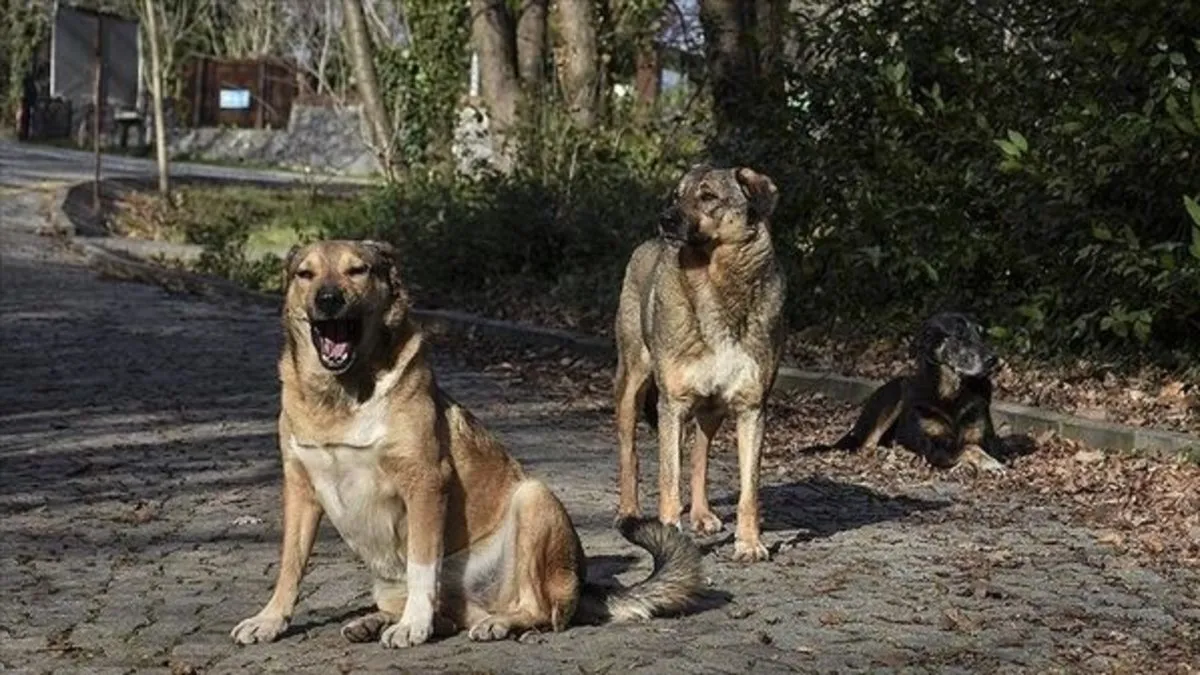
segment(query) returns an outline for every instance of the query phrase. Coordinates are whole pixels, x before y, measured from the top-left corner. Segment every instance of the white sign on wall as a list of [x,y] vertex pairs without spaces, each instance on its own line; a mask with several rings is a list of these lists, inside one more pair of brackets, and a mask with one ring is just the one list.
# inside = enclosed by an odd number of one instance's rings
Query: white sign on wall
[[221,89],[219,94],[219,107],[223,110],[246,110],[250,108],[250,91],[247,89]]

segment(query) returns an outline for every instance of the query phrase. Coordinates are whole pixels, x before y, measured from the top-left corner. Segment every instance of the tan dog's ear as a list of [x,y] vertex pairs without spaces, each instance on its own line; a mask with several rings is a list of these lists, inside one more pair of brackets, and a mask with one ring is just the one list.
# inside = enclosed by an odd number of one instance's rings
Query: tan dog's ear
[[283,277],[282,282],[282,288],[286,291],[293,275],[295,272],[295,267],[298,262],[298,255],[302,247],[299,243],[291,247],[284,257],[282,272]]
[[750,204],[751,210],[751,216],[754,220],[765,221],[773,214],[778,200],[778,191],[774,183],[767,175],[759,173],[749,168],[743,167],[735,170],[735,176]]
[[377,268],[387,280],[392,296],[392,304],[385,317],[385,323],[389,325],[395,325],[399,323],[407,312],[409,300],[400,272],[399,251],[391,244],[386,242],[374,240],[365,240],[360,243],[363,248],[371,254],[373,270]]

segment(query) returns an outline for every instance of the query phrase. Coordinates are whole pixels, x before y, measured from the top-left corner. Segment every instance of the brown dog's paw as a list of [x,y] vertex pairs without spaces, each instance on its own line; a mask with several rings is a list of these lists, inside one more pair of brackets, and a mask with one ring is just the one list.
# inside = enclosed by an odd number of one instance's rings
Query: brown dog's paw
[[690,515],[690,522],[691,528],[697,535],[704,536],[714,535],[722,531],[723,527],[721,519],[710,511],[693,511]]
[[492,615],[481,620],[472,627],[469,632],[469,638],[474,641],[495,641],[507,639],[511,632],[511,624],[500,616]]
[[260,614],[242,621],[231,631],[231,636],[236,643],[243,645],[271,642],[286,630],[288,623],[286,619],[279,616]]
[[386,628],[380,636],[380,643],[387,648],[404,648],[419,645],[428,641],[434,634],[434,623],[432,613],[426,621],[422,618],[412,619],[403,618],[398,622]]
[[350,642],[357,643],[371,642],[379,638],[383,629],[395,622],[396,616],[382,612],[375,612],[355,619],[345,624],[341,629],[341,635]]
[[769,559],[769,553],[767,549],[761,542],[756,540],[751,542],[736,539],[732,559],[736,562],[749,563],[765,561]]

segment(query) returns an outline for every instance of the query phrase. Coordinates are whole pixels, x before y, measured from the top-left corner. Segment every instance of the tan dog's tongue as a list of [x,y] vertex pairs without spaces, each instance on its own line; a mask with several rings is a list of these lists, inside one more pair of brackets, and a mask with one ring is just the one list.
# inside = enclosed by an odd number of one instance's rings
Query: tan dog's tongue
[[349,351],[349,342],[323,337],[321,339],[321,350],[326,356],[335,358],[343,356]]

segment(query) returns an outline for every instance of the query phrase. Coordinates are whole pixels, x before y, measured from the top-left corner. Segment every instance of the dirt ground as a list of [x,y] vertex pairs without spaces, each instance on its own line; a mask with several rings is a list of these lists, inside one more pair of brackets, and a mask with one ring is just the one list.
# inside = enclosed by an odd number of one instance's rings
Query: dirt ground
[[[327,525],[321,533],[292,628],[278,643],[237,648],[228,637],[229,628],[265,603],[274,577],[279,535],[279,471],[273,431],[277,405],[278,320],[269,310],[172,296],[156,287],[100,280],[47,239],[30,234],[37,199],[0,195],[0,573],[0,669],[9,672],[266,672],[731,673],[900,671],[913,672],[1187,672],[1200,666],[1196,567],[1148,560],[1141,551],[1112,545],[1105,532],[1078,518],[1068,502],[990,479],[915,471],[887,457],[863,458],[879,470],[865,477],[813,460],[797,461],[787,452],[849,419],[846,407],[816,400],[790,401],[779,410],[806,418],[793,435],[775,435],[762,496],[770,562],[749,566],[731,563],[729,538],[710,540],[705,560],[713,597],[707,608],[687,617],[616,626],[584,627],[497,644],[474,644],[461,636],[399,652],[343,642],[338,626],[369,607],[368,581],[361,566]],[[592,559],[591,575],[631,581],[648,572],[648,562],[612,531],[616,466],[611,413],[593,382],[580,391],[569,378],[555,384],[522,374],[522,363],[495,363],[463,341],[442,340],[436,357],[440,382],[498,433],[531,472],[545,479],[567,503]],[[735,467],[727,438],[718,451],[711,481],[718,512],[732,524]],[[653,505],[654,462],[648,435],[642,439],[645,498]]]

